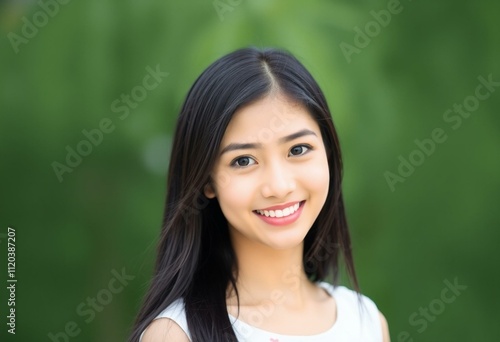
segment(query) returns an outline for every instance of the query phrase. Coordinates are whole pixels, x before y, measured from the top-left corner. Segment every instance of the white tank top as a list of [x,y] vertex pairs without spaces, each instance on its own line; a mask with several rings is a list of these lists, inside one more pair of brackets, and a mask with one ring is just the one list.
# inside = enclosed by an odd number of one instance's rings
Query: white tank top
[[[344,342],[382,342],[382,337],[381,322],[379,316],[379,312],[374,302],[366,296],[361,295],[361,306],[360,304],[357,293],[343,286],[339,286],[335,287],[325,282],[319,282],[318,285],[326,290],[335,300],[337,307],[337,316],[336,321],[331,328],[322,333],[310,336],[284,335],[262,330],[252,326],[229,315],[230,322],[233,323],[233,327],[239,342],[329,342],[333,341]],[[191,335],[188,329],[187,321],[184,308],[184,303],[182,299],[178,299],[158,315],[155,319],[160,318],[168,318],[177,323],[191,340]]]

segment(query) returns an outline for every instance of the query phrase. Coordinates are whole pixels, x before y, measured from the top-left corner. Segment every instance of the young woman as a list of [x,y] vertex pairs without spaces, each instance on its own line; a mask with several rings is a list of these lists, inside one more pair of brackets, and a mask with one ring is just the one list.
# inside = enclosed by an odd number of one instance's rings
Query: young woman
[[[388,327],[385,319],[371,300],[360,294],[355,272],[341,188],[342,166],[339,142],[324,95],[313,78],[300,62],[287,52],[271,49],[245,48],[226,55],[209,66],[197,79],[187,95],[177,123],[168,175],[167,198],[154,276],[130,338],[134,342],[186,341],[199,342],[253,341],[277,342],[322,341],[389,341]],[[341,257],[344,263],[356,291],[337,285]],[[330,276],[333,284],[324,281]]]

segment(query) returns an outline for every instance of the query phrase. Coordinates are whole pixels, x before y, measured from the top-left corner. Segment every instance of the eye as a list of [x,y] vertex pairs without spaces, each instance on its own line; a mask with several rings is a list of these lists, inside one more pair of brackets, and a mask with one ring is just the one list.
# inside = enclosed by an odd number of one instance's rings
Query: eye
[[312,149],[311,146],[307,145],[297,145],[293,147],[292,147],[290,151],[290,154],[294,156],[299,156],[304,154],[307,153],[308,150]]
[[246,167],[250,165],[255,164],[255,162],[253,159],[253,158],[246,156],[242,157],[239,157],[233,160],[230,165],[237,168],[241,168]]

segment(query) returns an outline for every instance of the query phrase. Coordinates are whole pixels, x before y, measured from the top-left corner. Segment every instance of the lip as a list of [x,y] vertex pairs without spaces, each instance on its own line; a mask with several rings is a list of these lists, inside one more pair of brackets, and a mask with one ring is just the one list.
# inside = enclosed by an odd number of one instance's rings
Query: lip
[[289,202],[284,204],[272,206],[270,207],[259,209],[257,210],[282,210],[286,208],[290,207],[298,203],[304,202],[302,201],[295,201],[293,202]]
[[[302,212],[304,205],[306,201],[299,201],[299,209],[292,214],[288,216],[279,218],[277,217],[268,217],[260,214],[255,211],[252,212],[260,218],[260,219],[269,224],[276,226],[281,226],[288,225],[296,221],[300,216]],[[276,208],[281,209],[286,208],[298,202],[291,202],[289,204],[278,206],[271,207],[264,210],[277,210],[271,208]]]

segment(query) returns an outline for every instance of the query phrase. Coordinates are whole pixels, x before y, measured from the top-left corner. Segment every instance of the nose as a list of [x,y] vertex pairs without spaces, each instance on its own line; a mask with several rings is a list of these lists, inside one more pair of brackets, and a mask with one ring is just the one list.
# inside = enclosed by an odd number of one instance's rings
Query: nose
[[261,191],[262,195],[267,198],[272,197],[281,198],[285,198],[296,189],[296,183],[292,170],[284,165],[285,162],[276,161],[271,163],[267,166],[263,175],[263,181]]

